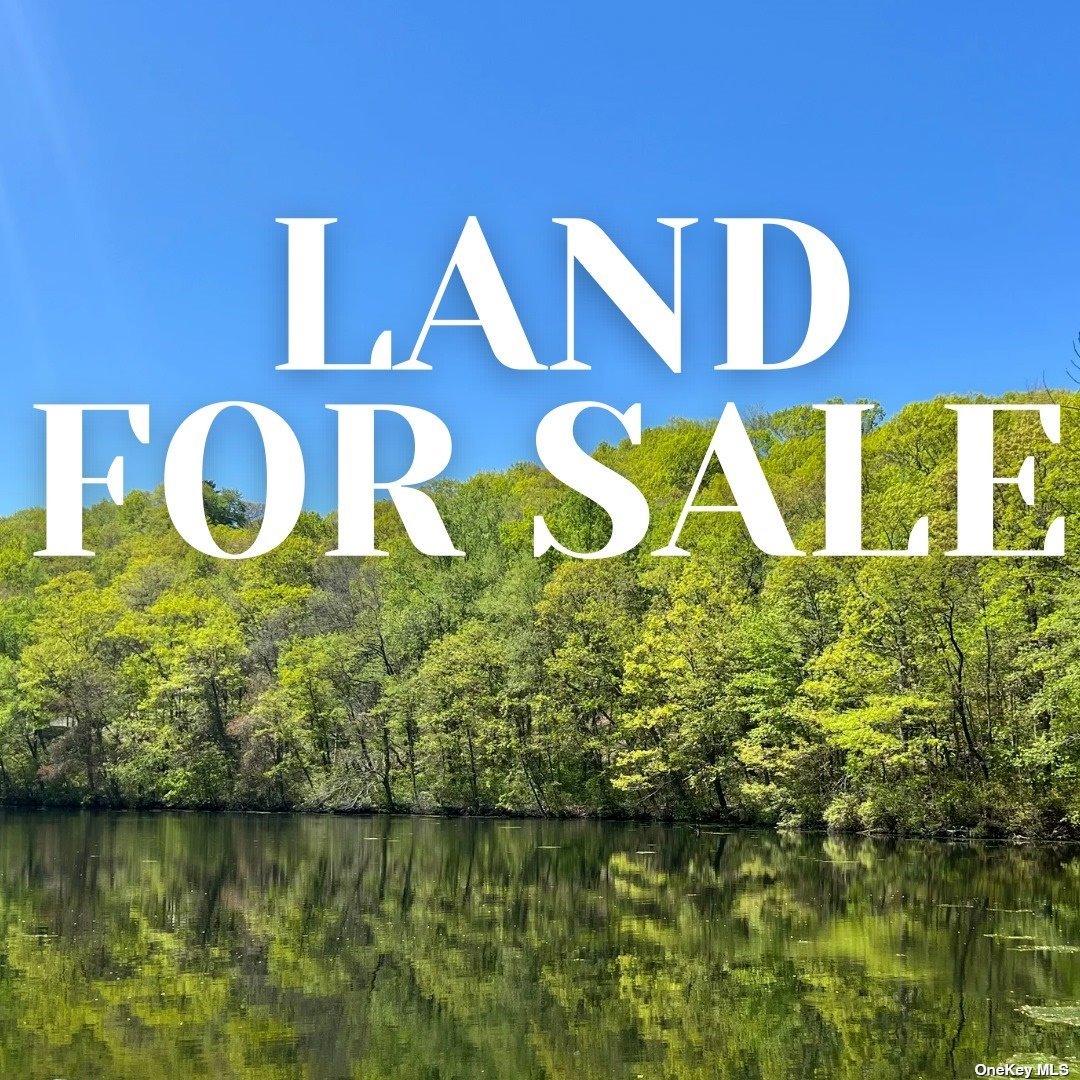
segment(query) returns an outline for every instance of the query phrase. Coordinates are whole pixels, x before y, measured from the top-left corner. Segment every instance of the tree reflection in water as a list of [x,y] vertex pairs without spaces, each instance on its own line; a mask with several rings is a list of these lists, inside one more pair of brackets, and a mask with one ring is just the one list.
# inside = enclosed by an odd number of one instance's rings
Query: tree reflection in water
[[143,1078],[547,1078],[971,1076],[976,1062],[1077,1060],[1080,1046],[1080,853],[1070,848],[905,842],[589,822],[13,811],[0,814],[0,1076]]

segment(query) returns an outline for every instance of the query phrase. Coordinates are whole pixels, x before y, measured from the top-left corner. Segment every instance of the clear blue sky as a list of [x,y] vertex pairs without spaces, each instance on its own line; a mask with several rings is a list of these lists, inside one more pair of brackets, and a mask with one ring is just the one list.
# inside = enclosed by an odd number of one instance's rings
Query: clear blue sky
[[[1080,317],[1080,16],[1075,4],[824,3],[585,4],[168,3],[0,0],[0,419],[8,465],[0,474],[0,513],[42,501],[43,423],[34,402],[150,402],[153,444],[145,449],[101,423],[89,438],[91,469],[123,450],[132,487],[158,484],[168,438],[184,415],[208,402],[245,398],[277,408],[297,430],[306,451],[310,505],[334,505],[333,419],[324,402],[400,402],[434,409],[455,434],[454,476],[533,456],[536,422],[565,400],[642,401],[647,426],[676,415],[715,416],[727,399],[765,408],[841,395],[876,398],[889,409],[930,394],[1061,384]],[[582,290],[581,348],[592,374],[514,374],[496,366],[479,330],[434,330],[425,354],[433,373],[307,375],[275,372],[285,353],[285,235],[275,216],[331,216],[329,358],[362,361],[378,329],[393,328],[398,354],[411,347],[466,215],[479,216],[540,359],[563,358],[563,232],[550,218],[581,215],[599,223],[666,295],[670,287],[670,235],[657,216],[698,216],[703,222],[686,233],[686,371],[673,376],[605,301]],[[722,357],[722,231],[710,218],[748,215],[800,218],[826,231],[845,254],[853,284],[850,323],[833,352],[798,372],[732,375],[711,370]],[[778,349],[794,337],[806,294],[798,266],[780,244],[770,277],[769,342]],[[208,472],[259,497],[262,474],[240,423],[214,441]],[[403,448],[388,438],[388,471]]]

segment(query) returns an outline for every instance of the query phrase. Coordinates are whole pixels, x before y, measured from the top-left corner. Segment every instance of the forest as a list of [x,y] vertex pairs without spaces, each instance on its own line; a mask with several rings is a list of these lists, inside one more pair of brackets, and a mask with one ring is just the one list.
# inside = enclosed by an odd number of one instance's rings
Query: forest
[[[191,549],[173,532],[161,492],[130,492],[121,506],[103,502],[86,510],[85,531],[93,559],[35,558],[44,538],[44,511],[26,510],[0,521],[0,799],[9,804],[334,811],[376,810],[679,819],[840,831],[1047,837],[1080,836],[1080,579],[1072,529],[1064,558],[961,558],[944,555],[955,528],[955,416],[939,400],[865,413],[863,500],[867,547],[903,548],[915,519],[928,513],[934,545],[926,558],[774,558],[753,545],[738,514],[692,514],[682,535],[691,557],[656,559],[647,554],[667,541],[711,436],[712,423],[679,419],[644,433],[641,445],[601,445],[595,455],[645,493],[652,511],[651,531],[635,553],[594,562],[531,553],[533,515],[540,513],[568,548],[596,551],[610,532],[606,513],[531,463],[429,486],[450,534],[467,557],[428,557],[413,550],[390,503],[379,503],[377,536],[387,558],[332,558],[335,518],[307,512],[285,544],[253,560],[216,560]],[[996,493],[996,539],[1001,548],[1038,548],[1053,517],[1076,520],[1080,444],[1072,432],[1080,393],[1031,391],[963,401],[1054,402],[1061,406],[1062,442],[1048,443],[1033,412],[1000,414],[996,430],[995,475],[1014,476],[1029,453],[1036,456],[1036,505],[1003,484]],[[823,543],[824,427],[822,412],[800,406],[746,420],[768,480],[797,548],[811,552]],[[228,550],[243,550],[257,526],[259,507],[207,482],[204,502],[216,541]],[[728,502],[720,469],[708,476],[698,502]]]

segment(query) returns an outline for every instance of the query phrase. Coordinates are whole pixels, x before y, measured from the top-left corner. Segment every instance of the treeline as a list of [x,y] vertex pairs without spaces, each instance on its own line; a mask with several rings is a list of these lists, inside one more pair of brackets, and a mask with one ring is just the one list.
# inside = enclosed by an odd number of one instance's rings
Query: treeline
[[[867,413],[863,498],[867,547],[903,548],[915,519],[930,514],[932,554],[926,558],[770,558],[753,546],[738,514],[692,514],[680,539],[691,558],[651,558],[667,541],[708,444],[712,425],[681,420],[646,433],[641,446],[601,446],[596,455],[638,485],[653,508],[651,534],[632,556],[588,562],[531,554],[532,516],[542,512],[563,544],[595,551],[609,535],[608,516],[531,464],[431,489],[462,558],[430,558],[413,551],[391,506],[379,507],[378,536],[388,558],[333,559],[334,517],[305,513],[289,541],[268,555],[248,561],[214,560],[188,548],[173,532],[160,492],[130,494],[121,508],[103,502],[85,514],[90,560],[42,560],[43,512],[29,510],[0,522],[0,785],[4,801],[138,806],[495,811],[725,819],[734,822],[924,833],[1063,835],[1080,832],[1080,587],[1071,527],[1066,558],[947,558],[955,530],[955,416],[939,401],[911,405],[889,420]],[[1062,407],[1062,441],[1048,444],[1032,412],[998,416],[996,476],[1014,476],[1028,453],[1037,452],[1035,510],[1004,485],[996,496],[999,547],[1038,548],[1051,517],[1079,520],[1074,418],[1080,395],[1055,394]],[[824,438],[822,413],[799,406],[748,423],[778,504],[799,549],[813,551],[823,543]],[[255,530],[236,494],[207,488],[207,510],[220,545],[241,551]],[[697,501],[729,502],[724,476],[717,468]],[[1046,401],[1034,392],[1002,400]]]

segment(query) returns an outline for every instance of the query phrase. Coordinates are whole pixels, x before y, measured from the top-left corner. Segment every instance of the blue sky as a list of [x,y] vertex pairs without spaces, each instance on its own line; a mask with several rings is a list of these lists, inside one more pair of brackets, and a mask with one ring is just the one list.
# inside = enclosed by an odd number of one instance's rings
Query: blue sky
[[[533,457],[535,424],[547,410],[568,400],[641,401],[647,426],[677,415],[716,416],[729,398],[748,408],[865,395],[891,408],[928,395],[1062,383],[1080,315],[1080,19],[1073,4],[1047,4],[1028,14],[1014,4],[856,3],[413,5],[309,1],[297,5],[0,0],[0,416],[9,464],[0,476],[0,513],[43,501],[43,419],[35,402],[150,402],[153,441],[146,449],[99,419],[88,436],[88,468],[125,453],[130,487],[159,484],[168,438],[189,411],[213,401],[244,398],[274,407],[294,426],[306,450],[309,505],[334,505],[334,419],[324,402],[405,402],[439,412],[454,433],[453,476]],[[411,348],[466,216],[478,215],[540,360],[562,360],[565,318],[562,215],[596,220],[666,296],[670,288],[670,232],[654,222],[661,215],[702,218],[685,236],[685,371],[674,376],[600,296],[581,290],[580,343],[592,373],[513,373],[497,367],[479,330],[434,330],[424,353],[431,373],[285,374],[285,233],[276,216],[330,216],[328,356],[363,361],[378,330],[392,328],[399,356]],[[852,281],[851,317],[838,345],[823,358],[799,371],[733,374],[712,370],[723,357],[723,231],[711,218],[753,215],[801,219],[825,231],[843,251]],[[797,345],[806,301],[803,269],[781,242],[769,249],[767,343]],[[207,473],[258,498],[263,480],[250,428],[230,422],[212,442]],[[399,431],[384,440],[388,477],[405,451]],[[589,437],[618,435],[600,425]]]

